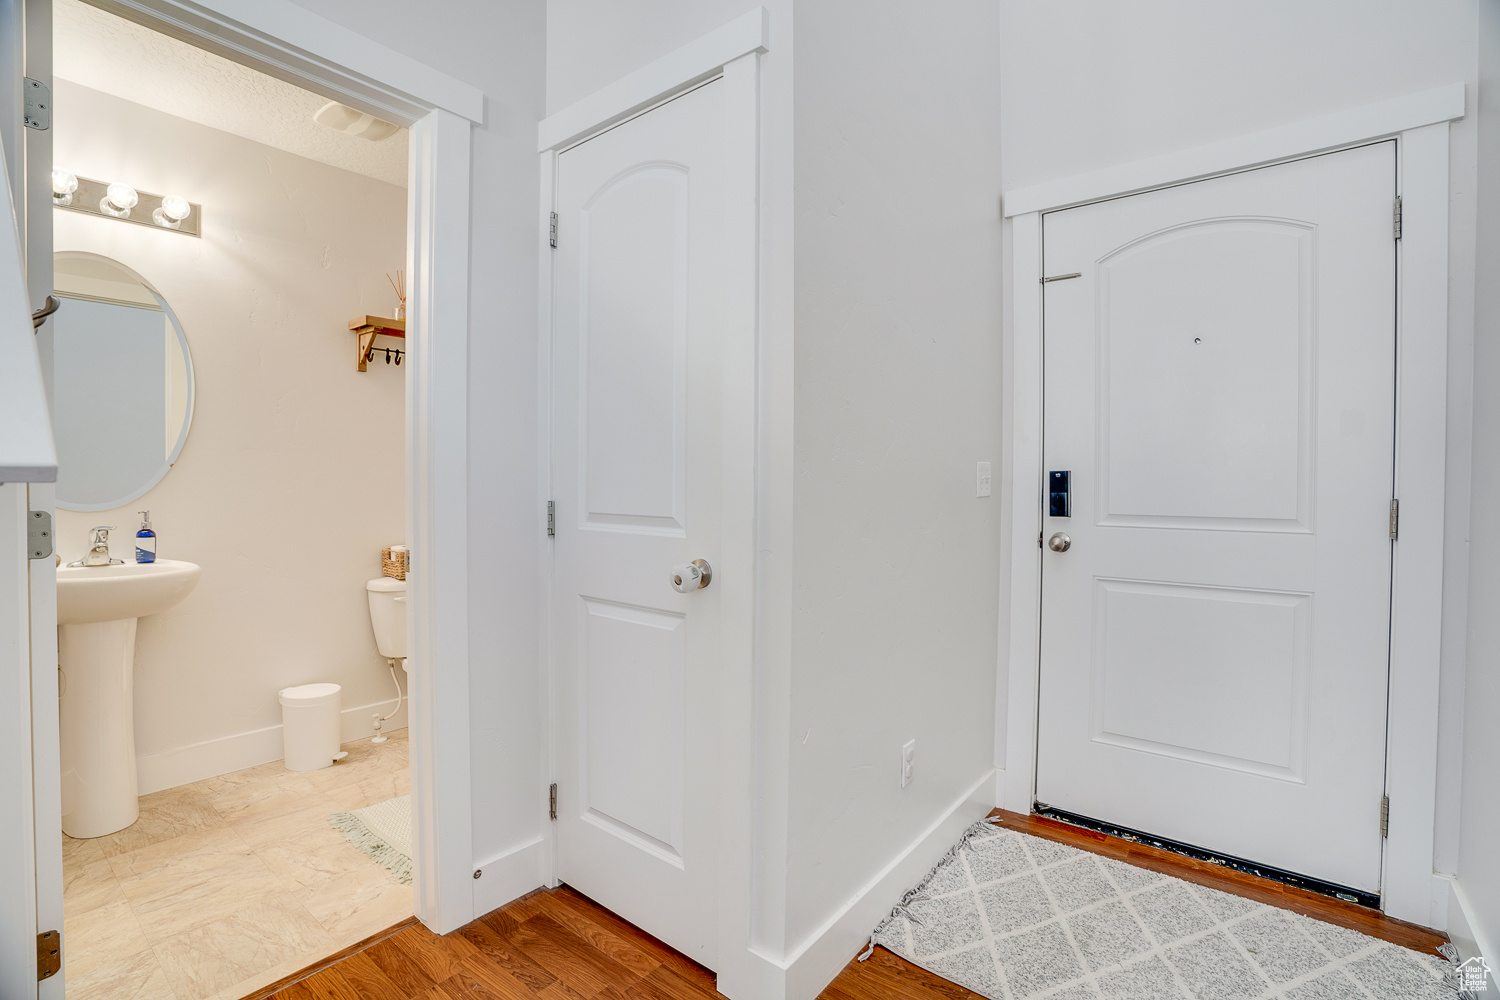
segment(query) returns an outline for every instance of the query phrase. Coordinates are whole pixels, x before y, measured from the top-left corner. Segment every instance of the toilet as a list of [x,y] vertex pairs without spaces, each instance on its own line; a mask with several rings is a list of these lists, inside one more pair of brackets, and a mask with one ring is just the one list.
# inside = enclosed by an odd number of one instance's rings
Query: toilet
[[382,576],[368,581],[366,586],[371,622],[380,655],[391,660],[400,659],[403,670],[407,670],[406,660],[407,652],[406,581]]

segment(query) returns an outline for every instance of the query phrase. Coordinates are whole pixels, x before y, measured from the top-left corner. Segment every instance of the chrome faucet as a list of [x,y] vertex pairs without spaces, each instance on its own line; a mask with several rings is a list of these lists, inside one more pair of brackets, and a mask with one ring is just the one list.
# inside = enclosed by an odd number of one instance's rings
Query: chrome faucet
[[71,566],[95,567],[117,564],[123,564],[123,560],[111,558],[109,547],[109,533],[115,526],[95,526],[90,533],[90,550],[84,558],[69,564]]

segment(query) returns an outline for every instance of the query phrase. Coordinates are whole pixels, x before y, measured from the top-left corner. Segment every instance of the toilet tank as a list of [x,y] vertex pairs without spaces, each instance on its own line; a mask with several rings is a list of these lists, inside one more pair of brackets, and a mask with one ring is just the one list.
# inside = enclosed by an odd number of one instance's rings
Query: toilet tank
[[407,652],[406,581],[380,577],[367,582],[366,588],[372,627],[380,654],[387,658],[406,658]]

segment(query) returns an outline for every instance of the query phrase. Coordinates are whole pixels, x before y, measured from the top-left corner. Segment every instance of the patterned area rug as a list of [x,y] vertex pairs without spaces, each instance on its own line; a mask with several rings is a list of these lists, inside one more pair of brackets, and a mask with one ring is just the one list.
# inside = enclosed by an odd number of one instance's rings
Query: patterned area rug
[[412,859],[410,795],[406,795],[357,810],[330,814],[329,821],[350,843],[387,869],[400,883],[412,882]]
[[915,964],[994,1000],[1350,1000],[1459,1000],[1447,962],[1346,929],[1110,859],[982,822],[976,825],[875,931],[871,940]]

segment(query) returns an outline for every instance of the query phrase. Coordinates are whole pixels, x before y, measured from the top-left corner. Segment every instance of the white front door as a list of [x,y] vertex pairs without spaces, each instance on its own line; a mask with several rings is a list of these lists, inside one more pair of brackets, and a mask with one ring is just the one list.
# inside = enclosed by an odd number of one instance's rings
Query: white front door
[[[1068,535],[1067,549],[1044,548],[1037,800],[1059,810],[1362,891],[1379,892],[1390,603],[1395,357],[1395,142],[1383,143],[1049,214],[1044,223],[1045,397],[1043,536]],[[1052,507],[1054,472],[1068,472],[1070,517]]]
[[554,670],[554,772],[557,783],[557,869],[559,878],[710,968],[715,966],[716,724],[719,675],[719,591],[713,584],[683,594],[673,587],[674,569],[699,558],[714,566],[720,541],[721,419],[720,361],[724,256],[723,81],[714,81],[559,154],[556,183],[557,237],[553,292],[553,491],[556,507],[552,623]]

